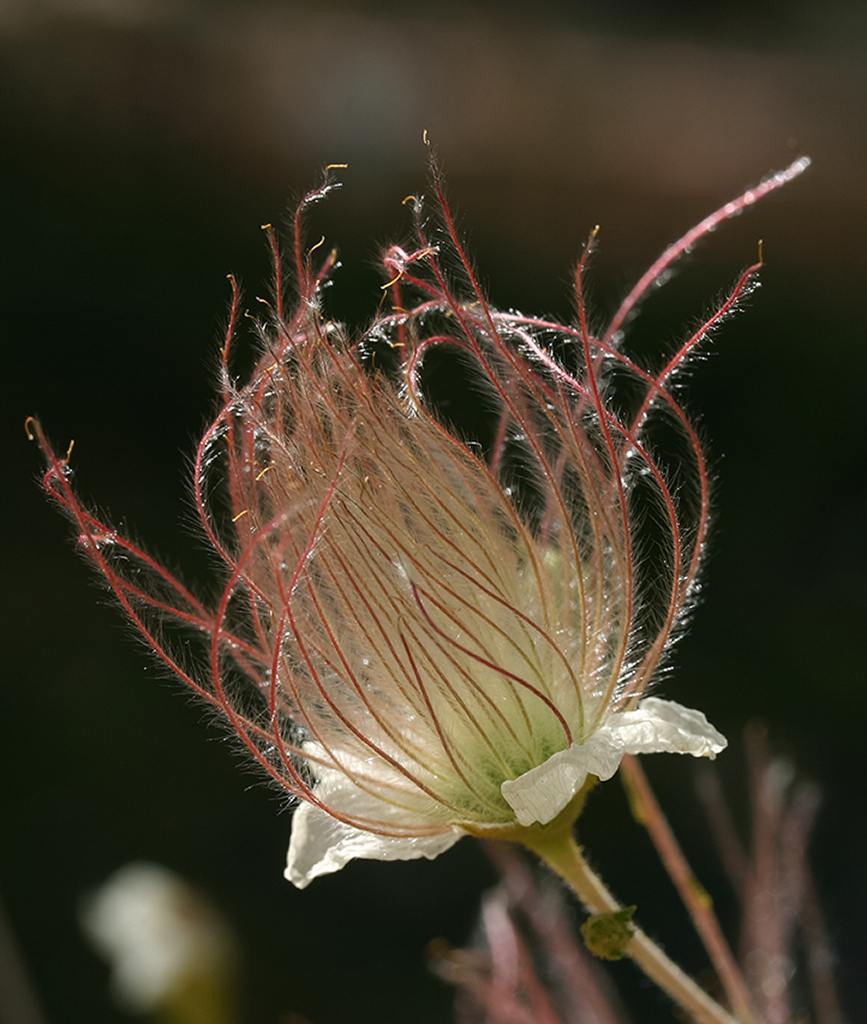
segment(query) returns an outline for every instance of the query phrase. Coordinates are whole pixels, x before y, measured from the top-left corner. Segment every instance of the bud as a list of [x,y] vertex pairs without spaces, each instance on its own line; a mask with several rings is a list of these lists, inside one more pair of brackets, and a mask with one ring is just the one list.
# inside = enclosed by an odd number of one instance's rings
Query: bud
[[[284,310],[280,255],[269,228],[277,277],[272,315],[258,325],[262,355],[247,385],[233,383],[228,360],[240,306],[236,288],[223,356],[221,409],[198,446],[193,492],[203,528],[224,566],[221,599],[209,610],[146,554],[81,508],[70,487],[66,462],[51,453],[46,485],[76,516],[84,546],[154,650],[187,684],[218,709],[268,774],[302,802],[294,817],[287,875],[298,887],[358,856],[387,860],[437,856],[468,832],[517,830],[553,821],[590,783],[613,776],[624,753],[669,751],[714,757],[727,743],[699,712],[646,694],[692,604],[708,525],[708,472],[696,432],[671,390],[673,378],[696,347],[750,289],[758,264],[745,272],[719,307],[657,374],[638,366],[620,347],[622,326],[641,298],[701,236],[804,169],[804,160],[718,211],[664,253],[631,293],[605,332],[590,332],[581,281],[593,237],[575,270],[576,324],[564,325],[490,307],[461,246],[435,170],[443,237],[430,238],[415,198],[416,244],[384,253],[387,305],[361,337],[352,337],[324,314],[320,294],[335,260],[333,253],[316,269],[301,244],[300,214],[332,188],[330,181],[304,198],[296,218],[297,302]],[[193,675],[156,639],[153,614],[199,632],[207,651],[208,679]],[[476,414],[450,409],[430,383],[435,358],[453,371]],[[653,425],[665,428],[667,457],[654,452]],[[141,585],[145,568],[157,585]]]

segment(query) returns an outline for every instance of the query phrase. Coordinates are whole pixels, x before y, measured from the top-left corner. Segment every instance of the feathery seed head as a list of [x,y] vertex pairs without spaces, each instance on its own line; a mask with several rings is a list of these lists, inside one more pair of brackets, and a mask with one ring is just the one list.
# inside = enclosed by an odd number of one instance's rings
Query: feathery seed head
[[[593,237],[575,271],[577,322],[569,326],[490,307],[455,232],[436,172],[434,182],[444,227],[442,239],[430,239],[415,199],[416,244],[384,253],[386,303],[371,327],[357,340],[325,317],[319,297],[335,256],[313,269],[314,250],[303,251],[300,214],[332,188],[328,181],[302,201],[296,220],[295,265],[298,295],[294,311],[284,309],[280,254],[271,232],[277,295],[269,321],[259,324],[262,355],[247,385],[236,386],[228,367],[239,308],[237,287],[223,356],[221,409],[197,448],[194,492],[203,527],[225,567],[221,600],[210,610],[143,552],[84,510],[71,490],[67,466],[38,435],[51,461],[45,485],[77,518],[83,545],[155,651],[183,680],[222,712],[264,769],[302,803],[295,815],[287,876],[299,886],[357,856],[385,859],[436,856],[468,831],[513,830],[550,823],[593,780],[612,776],[625,752],[669,750],[713,757],[726,743],[699,713],[645,694],[693,598],[708,522],[708,473],[696,432],[671,391],[671,377],[749,286],[759,266],[748,268],[722,304],[657,374],[637,366],[619,347],[622,324],[649,288],[697,238],[806,167],[801,161],[711,216],[666,252],[630,294],[604,334],[589,329],[581,281]],[[151,623],[154,614],[173,617],[200,633],[207,653],[208,677],[194,676],[159,642]],[[443,358],[479,414],[449,417],[425,370]],[[677,458],[656,456],[648,428],[660,417],[677,427]],[[446,248],[462,268],[457,285],[442,267]],[[630,400],[614,404],[611,382],[625,383]],[[159,586],[142,589],[136,570],[147,569]]]

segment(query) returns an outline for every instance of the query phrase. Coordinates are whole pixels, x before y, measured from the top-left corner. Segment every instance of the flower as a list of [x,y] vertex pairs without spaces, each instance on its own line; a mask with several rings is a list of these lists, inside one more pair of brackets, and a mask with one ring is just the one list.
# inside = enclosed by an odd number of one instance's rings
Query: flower
[[233,1018],[235,959],[234,937],[216,909],[185,880],[160,865],[146,862],[132,862],[117,871],[87,899],[81,909],[81,924],[87,936],[112,966],[112,987],[118,1002],[133,1014],[156,1013],[178,1022],[206,1019],[216,1024]]
[[[46,485],[76,516],[84,545],[153,649],[188,685],[219,709],[267,773],[302,803],[294,816],[287,875],[298,887],[358,856],[387,860],[437,856],[469,831],[514,830],[551,822],[593,781],[613,776],[624,753],[671,751],[714,757],[726,744],[701,713],[646,694],[691,607],[708,524],[708,472],[695,430],[671,391],[672,379],[689,355],[749,289],[759,265],[744,272],[727,298],[656,374],[639,367],[620,349],[622,326],[643,295],[700,236],[804,169],[803,161],[724,207],[665,253],[627,298],[605,332],[589,330],[581,280],[593,237],[575,273],[577,323],[571,326],[491,308],[478,285],[435,174],[444,237],[430,238],[415,198],[416,246],[389,248],[384,257],[389,305],[357,340],[325,317],[321,290],[336,261],[332,252],[317,270],[301,244],[300,214],[334,187],[328,182],[305,198],[296,217],[297,304],[291,313],[284,306],[280,254],[269,227],[277,278],[270,318],[258,324],[262,355],[247,385],[235,385],[229,359],[240,308],[236,286],[222,364],[222,407],[197,448],[194,493],[203,528],[225,567],[222,596],[212,611],[129,541],[84,510],[71,491],[67,461],[51,453]],[[208,679],[196,678],[156,636],[152,615],[196,629],[206,644]],[[665,430],[665,456],[654,453],[655,426]],[[450,259],[460,267],[456,280],[443,269]],[[157,585],[141,585],[144,569]]]

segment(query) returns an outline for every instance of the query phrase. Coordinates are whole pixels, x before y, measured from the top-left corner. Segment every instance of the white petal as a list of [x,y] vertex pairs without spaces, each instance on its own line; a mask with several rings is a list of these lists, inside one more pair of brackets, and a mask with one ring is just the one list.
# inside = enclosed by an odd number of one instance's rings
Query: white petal
[[[294,813],[285,877],[299,888],[305,888],[315,877],[340,870],[350,859],[359,858],[385,860],[433,859],[456,843],[465,833],[455,827],[434,835],[395,838],[364,831],[344,823],[312,804],[302,803]],[[399,827],[431,824],[423,815],[398,808],[365,792],[339,771],[317,766],[320,779],[315,792],[335,810],[357,817],[366,817]]]
[[605,781],[615,774],[624,753],[677,752],[713,758],[728,745],[726,739],[710,725],[702,713],[664,699],[647,697],[632,711],[612,715],[583,745],[573,744],[566,750],[554,754],[546,762],[515,779],[503,783],[501,789],[504,797],[515,812],[518,823],[526,827],[534,823],[547,824],[567,805],[584,784],[590,773]]
[[582,745],[572,744],[568,749],[554,754],[546,761],[515,779],[504,782],[501,787],[502,794],[514,811],[519,825],[528,826],[534,823],[546,824],[555,818],[583,786],[589,773],[603,780],[611,778],[619,766],[624,750],[620,736],[604,728],[599,730]]
[[687,753],[697,757],[704,756],[712,759],[727,746],[727,741],[707,720],[702,712],[682,706],[675,702],[653,697],[643,699],[635,710],[612,715],[601,731],[610,731],[617,734],[626,752],[632,754],[663,752]]

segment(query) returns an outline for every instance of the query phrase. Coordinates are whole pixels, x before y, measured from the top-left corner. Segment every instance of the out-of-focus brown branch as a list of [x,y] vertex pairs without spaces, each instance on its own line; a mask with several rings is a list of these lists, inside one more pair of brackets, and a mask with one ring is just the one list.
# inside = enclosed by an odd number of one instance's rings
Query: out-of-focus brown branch
[[804,892],[800,918],[805,940],[812,993],[817,1024],[843,1024],[843,1016],[832,968],[835,960],[809,864],[805,863],[804,874]]
[[766,727],[754,722],[746,729],[745,742],[749,767],[752,819],[752,848],[748,858],[736,834],[718,778],[710,766],[701,772],[696,785],[726,870],[742,904],[741,959],[759,1019],[765,1024],[792,1024],[796,1017],[792,1009],[790,980],[796,968],[795,933],[799,926],[803,935],[815,1017],[818,1024],[842,1024],[843,1019],[832,971],[833,958],[809,867],[806,850],[819,806],[819,791],[812,783],[795,783],[795,769],[789,762],[769,755]]
[[687,909],[709,955],[727,996],[733,1013],[743,1022],[752,1022],[754,1018],[752,1002],[748,988],[712,908],[712,900],[693,873],[653,793],[643,769],[635,756],[626,755],[621,764],[621,777],[627,790],[634,816],[647,830],[668,873]]
[[742,929],[742,954],[748,978],[762,1018],[768,1024],[793,1024],[788,985],[794,966],[781,915],[779,854],[778,843],[785,806],[785,798],[794,774],[791,765],[783,761],[772,761],[768,752],[766,728],[753,722],[745,731],[746,750],[750,774],[753,843],[750,869],[747,878]]
[[783,943],[789,948],[793,946],[795,930],[802,916],[806,884],[807,862],[807,848],[820,804],[819,788],[809,783],[800,783],[793,788],[789,805],[786,809],[781,824],[779,839],[778,898],[781,934]]
[[492,967],[491,1002],[498,1012],[494,1020],[519,1024],[560,1024],[546,991],[536,975],[526,944],[510,917],[507,897],[500,891],[485,896],[482,909],[482,920],[490,947]]
[[521,910],[539,940],[552,976],[566,1020],[575,1024],[619,1024],[626,1018],[616,993],[603,974],[578,944],[574,927],[567,916],[561,887],[548,886],[544,892],[540,892],[524,859],[512,843],[486,842],[484,846],[486,853],[499,871],[503,886],[513,905]]
[[1,903],[0,905],[0,1021],[4,1024],[47,1024],[38,1002],[11,926]]
[[696,774],[696,791],[704,809],[707,821],[713,835],[722,864],[734,891],[743,904],[749,867],[747,854],[737,834],[717,773],[710,764],[702,764]]
[[487,893],[482,902],[481,922],[487,949],[452,950],[442,939],[429,945],[429,952],[437,973],[458,987],[456,1017],[458,1024],[477,1024],[480,1020],[488,1024],[562,1024],[542,983],[537,976],[530,952],[523,937],[510,916],[508,898],[501,887]]

